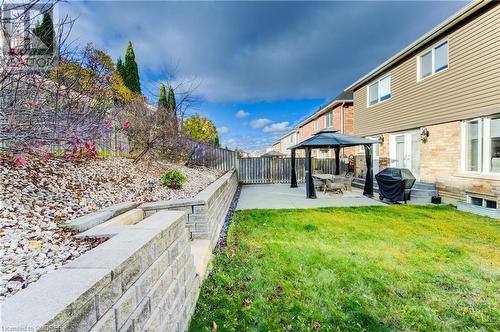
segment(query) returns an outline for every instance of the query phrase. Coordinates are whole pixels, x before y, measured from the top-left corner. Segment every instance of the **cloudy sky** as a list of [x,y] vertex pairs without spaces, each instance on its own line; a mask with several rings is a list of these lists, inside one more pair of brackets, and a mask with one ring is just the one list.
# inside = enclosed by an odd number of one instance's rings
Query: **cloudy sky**
[[208,116],[217,124],[223,145],[242,148],[247,151],[263,150],[298,121],[317,109],[359,78],[464,6],[466,2],[441,1],[437,2],[381,2],[355,1],[333,2],[208,2],[113,1],[72,1],[59,7],[59,15],[69,15],[77,19],[70,39],[82,44],[89,42],[107,51],[116,59],[123,55],[129,39],[133,43],[139,68],[143,91],[154,103],[160,81],[193,82],[198,86],[195,91],[201,102],[193,111]]

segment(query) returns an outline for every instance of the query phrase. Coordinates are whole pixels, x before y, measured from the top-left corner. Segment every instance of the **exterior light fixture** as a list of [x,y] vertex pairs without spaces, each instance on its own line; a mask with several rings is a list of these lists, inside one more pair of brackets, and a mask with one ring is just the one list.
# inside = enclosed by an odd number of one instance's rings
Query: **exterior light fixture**
[[427,128],[423,128],[420,135],[421,137],[421,141],[424,143],[426,143],[430,134],[429,133],[428,129]]

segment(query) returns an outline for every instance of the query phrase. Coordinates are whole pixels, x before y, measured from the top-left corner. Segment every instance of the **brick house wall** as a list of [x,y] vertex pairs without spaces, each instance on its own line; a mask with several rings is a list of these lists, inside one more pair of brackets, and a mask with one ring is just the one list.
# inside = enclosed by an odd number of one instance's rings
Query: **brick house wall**
[[[317,131],[326,128],[326,112],[317,118],[310,120],[299,128],[299,141],[303,141],[312,136]],[[354,116],[352,103],[344,104],[344,114],[343,118],[344,122],[343,128],[345,134],[352,135],[354,130],[353,121]],[[341,124],[342,116],[341,114],[342,110],[342,105],[341,103],[332,108],[333,119],[332,126],[338,130],[342,130],[342,122]],[[355,148],[345,148],[341,151],[341,155],[345,154],[347,156],[355,154]],[[335,158],[334,150],[329,150],[326,156],[328,158]],[[318,150],[316,149],[312,151],[312,158],[318,158]],[[317,120],[318,126],[316,131],[314,128],[314,122]]]
[[[465,200],[467,193],[474,194],[480,197],[485,197],[497,201],[500,196],[500,178],[464,174],[461,170],[461,121],[455,121],[447,123],[429,126],[425,126],[431,134],[425,143],[420,142],[420,182],[435,184],[439,193],[443,198],[444,202],[455,204],[460,200]],[[381,170],[390,166],[390,146],[389,133],[383,133],[384,143],[379,146],[380,152],[379,169]],[[358,176],[366,174],[366,164],[364,158],[364,154],[359,147],[356,153],[356,175]]]

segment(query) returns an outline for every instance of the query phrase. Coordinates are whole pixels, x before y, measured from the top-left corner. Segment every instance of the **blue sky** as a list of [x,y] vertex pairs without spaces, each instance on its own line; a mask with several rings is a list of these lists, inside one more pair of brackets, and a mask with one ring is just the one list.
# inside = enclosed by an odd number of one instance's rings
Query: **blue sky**
[[192,82],[196,87],[195,93],[201,102],[192,111],[211,117],[219,129],[222,144],[232,148],[238,147],[248,151],[262,151],[299,120],[317,109],[359,78],[467,4],[459,1],[385,2],[366,1],[324,2],[171,2],[149,1],[85,1],[64,3],[59,10],[60,17],[67,14],[77,19],[70,39],[79,44],[90,42],[111,54],[114,60],[123,55],[129,39],[133,42],[140,73],[143,90],[152,101],[156,100],[157,88],[162,81],[171,81],[175,86],[181,82]]

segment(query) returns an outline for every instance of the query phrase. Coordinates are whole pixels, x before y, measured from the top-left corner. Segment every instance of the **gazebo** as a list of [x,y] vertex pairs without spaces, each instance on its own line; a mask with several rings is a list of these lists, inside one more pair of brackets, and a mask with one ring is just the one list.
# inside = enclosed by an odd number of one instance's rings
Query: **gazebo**
[[312,149],[322,149],[333,148],[335,152],[335,159],[336,165],[335,174],[340,176],[340,149],[346,147],[358,146],[362,145],[365,149],[365,156],[367,168],[366,179],[363,194],[369,197],[373,197],[373,181],[372,158],[372,145],[378,142],[360,137],[342,134],[337,130],[330,127],[322,130],[316,133],[311,137],[300,143],[291,147],[291,188],[297,187],[297,182],[295,166],[296,149],[305,149],[305,166],[306,198],[316,198],[315,190],[312,177],[311,162],[311,153]]

